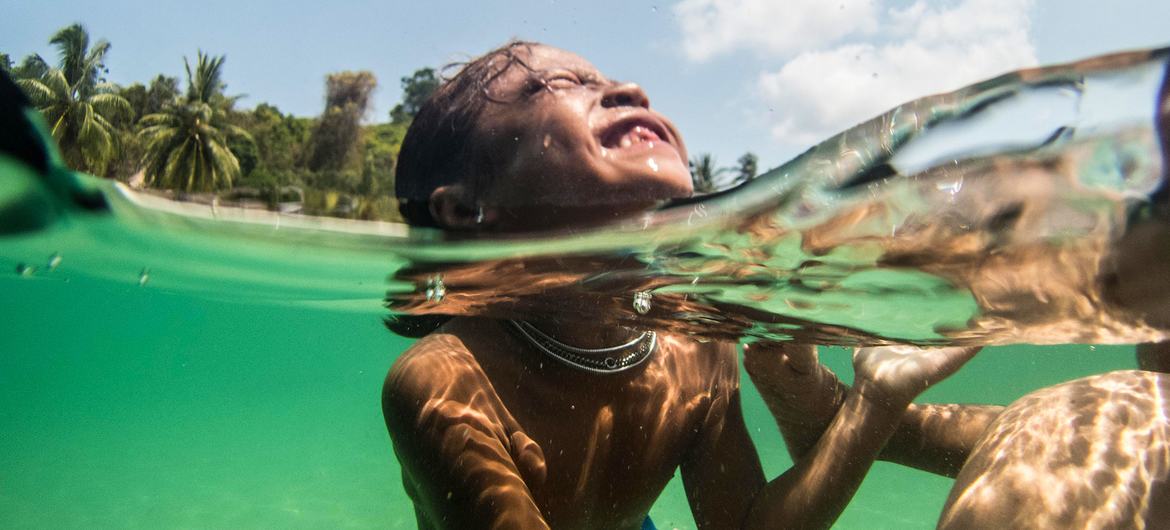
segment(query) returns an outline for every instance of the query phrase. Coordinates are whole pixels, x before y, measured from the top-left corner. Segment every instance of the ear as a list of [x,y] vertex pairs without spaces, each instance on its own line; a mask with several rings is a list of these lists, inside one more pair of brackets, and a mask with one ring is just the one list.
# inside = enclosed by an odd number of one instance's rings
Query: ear
[[429,200],[429,206],[431,214],[441,227],[454,230],[479,230],[493,225],[498,217],[496,210],[485,206],[476,206],[465,186],[461,184],[454,184],[436,188],[432,193]]

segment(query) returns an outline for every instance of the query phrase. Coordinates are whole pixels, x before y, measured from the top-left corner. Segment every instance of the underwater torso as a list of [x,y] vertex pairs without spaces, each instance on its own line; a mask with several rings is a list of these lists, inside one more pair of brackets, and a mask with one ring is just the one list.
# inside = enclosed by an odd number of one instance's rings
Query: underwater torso
[[[412,427],[451,444],[475,443],[476,448],[470,458],[464,445],[455,457],[423,476],[411,472],[410,455],[401,454],[405,433],[395,433],[394,421],[387,419],[404,465],[404,478],[418,505],[429,489],[447,487],[458,481],[492,481],[510,497],[523,497],[525,488],[551,528],[640,528],[651,506],[711,422],[720,422],[726,407],[740,405],[733,399],[738,387],[735,348],[728,343],[698,343],[676,335],[660,335],[658,351],[642,365],[614,374],[589,373],[563,364],[533,349],[507,330],[502,322],[478,319],[458,319],[421,341],[398,361],[387,379],[386,393],[421,391],[446,413],[423,404]],[[477,432],[453,442],[437,431],[457,429],[460,422]],[[428,390],[415,386],[418,373],[430,373]],[[451,498],[459,502],[456,483]]]

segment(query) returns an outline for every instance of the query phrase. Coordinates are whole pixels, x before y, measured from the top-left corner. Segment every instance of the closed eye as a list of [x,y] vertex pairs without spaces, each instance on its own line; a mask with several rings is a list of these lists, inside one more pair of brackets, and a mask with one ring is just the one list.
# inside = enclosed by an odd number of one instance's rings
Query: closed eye
[[544,78],[544,81],[546,86],[551,89],[566,88],[575,88],[583,85],[581,79],[576,75],[569,72],[558,72]]

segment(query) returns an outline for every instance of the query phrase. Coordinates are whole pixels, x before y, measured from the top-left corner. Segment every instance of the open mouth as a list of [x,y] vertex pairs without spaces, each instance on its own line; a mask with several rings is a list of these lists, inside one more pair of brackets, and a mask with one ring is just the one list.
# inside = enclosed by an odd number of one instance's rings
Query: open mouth
[[642,145],[653,147],[655,143],[669,143],[665,140],[667,136],[661,125],[645,119],[634,118],[630,119],[620,120],[609,126],[603,131],[600,137],[600,143],[603,148],[612,149],[625,149]]

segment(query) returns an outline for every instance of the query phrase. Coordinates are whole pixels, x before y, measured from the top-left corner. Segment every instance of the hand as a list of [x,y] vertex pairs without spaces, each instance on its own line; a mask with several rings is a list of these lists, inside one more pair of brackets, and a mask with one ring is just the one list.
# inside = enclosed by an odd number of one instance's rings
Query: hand
[[900,345],[857,349],[854,353],[855,390],[866,398],[901,412],[924,390],[952,374],[975,355],[982,347],[950,347],[929,349]]
[[776,421],[793,457],[798,459],[812,447],[832,421],[846,397],[848,387],[839,381],[835,374],[820,363],[815,346],[780,342],[760,342],[744,346],[744,366]]

